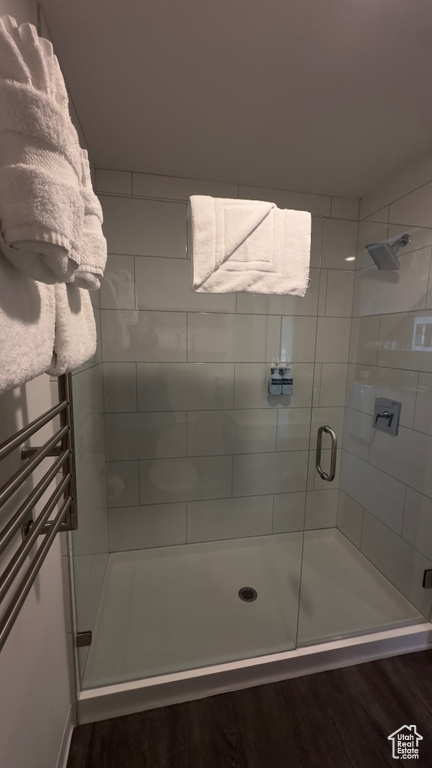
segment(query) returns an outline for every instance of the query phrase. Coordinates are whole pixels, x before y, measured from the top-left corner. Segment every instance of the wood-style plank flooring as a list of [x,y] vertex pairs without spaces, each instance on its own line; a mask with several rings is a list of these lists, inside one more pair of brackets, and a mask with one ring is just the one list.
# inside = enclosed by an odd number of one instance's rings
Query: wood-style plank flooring
[[[77,727],[74,731],[67,768],[381,768],[411,764],[432,768],[432,654],[431,650],[303,677]],[[423,739],[419,745],[419,759],[395,760],[387,737],[402,726],[414,724]]]

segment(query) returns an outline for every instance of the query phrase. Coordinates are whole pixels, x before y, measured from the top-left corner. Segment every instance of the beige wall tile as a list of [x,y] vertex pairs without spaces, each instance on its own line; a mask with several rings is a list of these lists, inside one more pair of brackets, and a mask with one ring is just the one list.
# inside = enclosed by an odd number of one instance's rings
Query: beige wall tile
[[316,328],[317,322],[315,317],[297,317],[283,316],[282,321],[281,359],[290,362],[313,362],[315,350],[315,344]]
[[370,365],[376,365],[379,341],[380,321],[380,317],[364,317],[362,318],[353,318],[351,322],[351,332],[349,361],[352,363]]
[[432,497],[432,477],[429,470],[432,460],[432,437],[428,435],[400,426],[397,437],[386,434],[381,431],[374,430],[369,455],[369,460],[373,465],[427,496]]
[[243,498],[234,498],[192,502],[188,502],[188,542],[194,542],[238,538],[270,534],[272,530],[273,496],[251,496]]
[[273,202],[280,208],[302,210],[310,211],[313,215],[330,216],[331,198],[327,196],[293,192],[283,190],[279,190],[239,185],[239,197],[242,199],[253,199]]
[[339,489],[328,489],[330,490],[307,491],[306,506],[305,529],[306,530],[336,527],[338,504],[338,499]]
[[331,216],[335,218],[357,220],[359,213],[359,205],[360,203],[359,199],[339,197],[332,197],[331,206]]
[[139,503],[139,488],[138,484],[139,472],[138,461],[121,461],[119,462],[107,462],[107,495],[108,507],[115,507],[134,506]]
[[305,490],[306,486],[307,460],[307,451],[293,451],[286,453],[282,452],[270,454],[256,454],[233,456],[233,496],[257,495],[275,493],[282,493]]
[[339,490],[338,510],[337,523],[337,528],[358,548],[360,548],[363,519],[363,507],[341,490]]
[[329,317],[342,317],[351,318],[353,306],[354,280],[355,273],[353,271],[335,270],[328,270],[325,315]]
[[188,455],[192,456],[205,455],[217,455],[247,453],[256,453],[275,450],[276,440],[276,423],[277,411],[255,409],[251,410],[197,411],[189,412],[187,416],[188,436]]
[[154,312],[127,310],[102,310],[102,353],[104,362],[135,362],[186,361],[186,314],[178,312]]
[[372,416],[349,408],[345,408],[345,416],[343,438],[343,448],[358,457],[367,461],[368,457],[372,431]]
[[135,363],[103,363],[104,408],[105,413],[118,412],[132,412],[137,410],[136,383],[136,367]]
[[186,543],[186,503],[179,503],[175,504],[164,504],[129,507],[108,510],[109,525],[110,547],[111,552],[177,545]]
[[96,169],[95,176],[95,191],[98,193],[106,193],[116,195],[120,195],[131,196],[132,192],[132,174],[127,171],[120,171],[101,169]]
[[231,493],[231,476],[232,458],[228,456],[205,457],[169,459],[162,459],[151,461],[141,461],[139,466],[140,474],[140,504],[149,504],[229,497]]
[[[278,317],[268,317],[255,315],[201,314],[188,315],[188,362],[264,362],[269,359],[277,360],[279,356],[280,321]],[[310,318],[296,318],[297,322],[308,321]]]
[[309,447],[310,424],[311,418],[311,410],[307,408],[288,408],[284,410],[280,409],[277,414],[278,418],[277,429],[277,439],[276,450],[281,451],[304,450],[308,451]]
[[347,221],[335,219],[324,219],[323,224],[322,258],[321,266],[326,268],[341,269],[355,269],[355,263],[357,240],[358,223],[353,221]]
[[102,278],[100,293],[101,307],[105,309],[135,309],[135,281],[134,256],[109,255],[103,279]]
[[190,195],[209,195],[214,197],[237,198],[237,185],[199,180],[181,178],[140,173],[133,173],[133,192],[134,196],[140,197],[163,198],[188,202]]
[[177,457],[186,455],[186,413],[170,411],[155,413],[121,413],[105,414],[106,453],[108,461],[137,460],[143,459]]
[[292,492],[294,493],[278,494],[274,496],[274,506],[273,533],[281,533],[295,531],[302,531],[304,527],[305,510],[306,496],[305,492]]
[[350,334],[351,320],[347,318],[318,317],[317,329],[316,352],[315,358],[316,362],[337,363],[346,363],[348,360],[350,340]]
[[341,487],[344,492],[400,535],[402,526],[405,492],[405,485],[398,480],[365,461],[343,450],[341,478]]
[[345,400],[347,376],[348,365],[343,363],[324,363],[315,365],[314,392],[314,406],[328,407],[337,406],[341,406],[345,404]]
[[379,346],[377,360],[378,366],[432,372],[432,312],[428,310],[422,310],[418,312],[408,312],[382,316],[381,321]]
[[426,497],[413,489],[408,487],[406,496],[402,536],[407,541],[424,555],[432,561],[432,499]]
[[234,377],[234,365],[223,363],[183,363],[177,364],[160,363],[156,364],[138,364],[137,369],[138,410],[151,411],[231,409],[233,405]]
[[117,254],[186,258],[186,204],[180,203],[172,203],[101,195],[100,200],[102,205],[104,218],[103,230],[108,242],[108,253]]
[[390,205],[389,222],[393,224],[409,224],[413,226],[421,226],[430,227],[431,223],[432,189],[432,182],[427,183],[397,200]]

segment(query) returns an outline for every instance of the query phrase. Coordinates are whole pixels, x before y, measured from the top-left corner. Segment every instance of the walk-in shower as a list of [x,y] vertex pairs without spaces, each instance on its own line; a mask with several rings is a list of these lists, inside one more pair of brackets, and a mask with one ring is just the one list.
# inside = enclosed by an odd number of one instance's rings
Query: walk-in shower
[[[420,305],[423,325],[430,261],[431,230],[424,229],[402,262],[399,283],[386,279],[373,282],[364,247],[376,235],[384,244],[402,230],[400,222],[358,221],[358,202],[348,200],[338,207],[327,197],[301,194],[298,205],[312,212],[311,284],[305,297],[243,294],[199,294],[191,290],[186,221],[188,195],[195,193],[195,182],[133,174],[122,172],[96,172],[110,253],[104,283],[95,303],[101,340],[97,360],[73,376],[77,445],[77,470],[80,524],[73,541],[77,619],[81,689],[80,719],[92,719],[319,668],[426,646],[432,593],[421,585],[432,563],[420,510],[432,505],[429,472],[416,457],[417,443],[427,456],[429,422],[422,409],[429,396],[430,380],[421,371],[427,351],[410,351],[412,337],[398,314]],[[375,396],[402,402],[398,435],[372,429]],[[269,393],[268,379],[281,359],[290,367],[290,395]],[[247,197],[253,190],[200,182],[199,193]],[[272,199],[270,190],[253,191],[261,199]],[[287,207],[296,204],[296,195],[287,192]],[[401,299],[401,283],[408,287]]]

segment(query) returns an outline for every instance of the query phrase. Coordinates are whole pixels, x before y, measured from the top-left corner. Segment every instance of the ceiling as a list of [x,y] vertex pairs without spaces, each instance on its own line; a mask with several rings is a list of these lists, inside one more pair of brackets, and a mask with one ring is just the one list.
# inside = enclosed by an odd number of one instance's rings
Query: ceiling
[[432,3],[428,0],[126,0],[120,4],[111,0],[41,0],[44,15],[96,166],[326,194],[360,197],[388,175],[432,150]]

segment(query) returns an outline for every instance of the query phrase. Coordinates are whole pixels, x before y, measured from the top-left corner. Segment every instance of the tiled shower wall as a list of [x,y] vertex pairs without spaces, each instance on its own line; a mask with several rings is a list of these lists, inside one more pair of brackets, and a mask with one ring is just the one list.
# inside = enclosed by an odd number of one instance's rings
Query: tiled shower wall
[[[432,157],[427,157],[361,201],[359,233],[349,365],[338,527],[421,611],[428,615],[431,603],[430,592],[422,588],[423,571],[432,568],[432,286],[431,259],[432,229]],[[399,237],[404,232],[410,233],[411,243],[399,251],[401,271],[378,271],[363,246],[368,243]],[[402,402],[399,434],[395,437],[372,428],[374,401],[376,394]]]
[[[330,485],[320,480],[313,465],[317,427],[328,422],[342,437],[358,223],[358,201],[116,171],[97,170],[96,183],[104,211],[104,227],[110,253],[101,298],[101,321],[107,473],[109,548],[113,551],[335,526],[339,480]],[[192,194],[271,200],[281,207],[305,209],[313,214],[311,285],[304,299],[292,297],[195,293],[191,288],[191,265],[187,250],[187,199]],[[293,364],[294,396],[274,398],[266,393],[271,364],[282,359]],[[329,451],[324,452],[323,462],[329,462]]]

